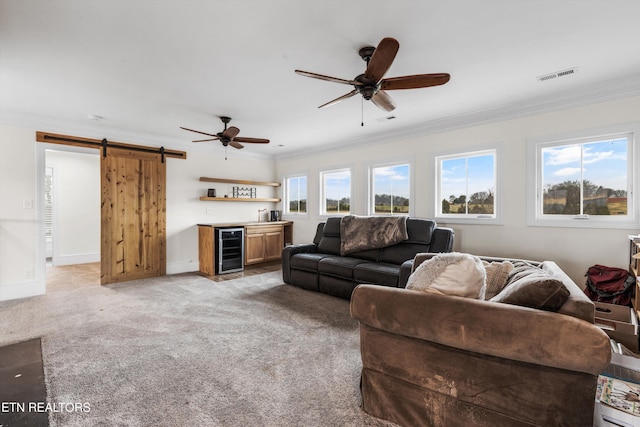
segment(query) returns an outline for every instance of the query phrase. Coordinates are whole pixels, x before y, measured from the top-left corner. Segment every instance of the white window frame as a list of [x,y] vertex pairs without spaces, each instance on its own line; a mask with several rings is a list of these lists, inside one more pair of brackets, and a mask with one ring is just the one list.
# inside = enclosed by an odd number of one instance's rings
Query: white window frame
[[[368,167],[368,198],[367,207],[368,215],[373,216],[395,215],[398,216],[412,216],[415,208],[414,177],[414,167],[412,159],[404,159],[391,162],[371,163]],[[409,166],[409,212],[400,214],[396,213],[385,214],[375,213],[375,206],[374,170],[378,168],[388,167],[403,166],[405,165]]]
[[[304,173],[295,174],[287,175],[283,177],[283,204],[282,208],[283,212],[283,216],[293,217],[300,218],[304,218],[308,217],[309,213],[309,178],[308,174]],[[289,180],[295,178],[302,178],[303,176],[306,180],[306,212],[290,212],[289,187]]]
[[[353,211],[354,208],[353,203],[353,172],[351,167],[345,167],[341,168],[338,168],[319,171],[319,187],[320,185],[319,194],[320,198],[319,203],[319,215],[322,217],[341,216],[350,215]],[[325,195],[326,191],[325,186],[325,176],[335,173],[340,173],[342,172],[349,172],[350,182],[349,188],[350,212],[327,212],[325,203],[326,199]]]
[[[433,210],[435,219],[443,223],[458,224],[483,224],[502,225],[501,204],[500,161],[502,148],[500,144],[496,143],[489,146],[477,147],[471,147],[467,150],[463,151],[458,150],[441,153],[434,155],[435,181],[434,193],[435,193]],[[490,154],[494,156],[494,214],[442,214],[441,209],[442,201],[444,197],[441,193],[442,165],[441,161],[459,158],[477,157]]]
[[[527,222],[529,226],[565,227],[570,228],[631,228],[636,229],[640,224],[640,214],[638,194],[634,191],[634,184],[639,177],[638,170],[640,163],[640,151],[637,146],[640,133],[640,123],[629,124],[592,129],[528,139],[527,144],[528,167],[527,180]],[[542,215],[543,194],[542,183],[542,162],[541,153],[543,148],[596,142],[612,138],[628,136],[627,167],[627,215]]]

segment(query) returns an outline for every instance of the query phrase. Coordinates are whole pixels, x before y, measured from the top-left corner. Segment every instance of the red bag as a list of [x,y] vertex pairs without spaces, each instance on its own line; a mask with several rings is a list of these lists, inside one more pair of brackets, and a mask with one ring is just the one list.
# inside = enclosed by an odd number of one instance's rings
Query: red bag
[[586,282],[585,294],[593,301],[603,302],[607,303],[627,306],[631,306],[631,303],[635,289],[635,277],[626,270],[619,268],[603,266],[604,265],[595,265],[589,268],[586,275],[587,279]]

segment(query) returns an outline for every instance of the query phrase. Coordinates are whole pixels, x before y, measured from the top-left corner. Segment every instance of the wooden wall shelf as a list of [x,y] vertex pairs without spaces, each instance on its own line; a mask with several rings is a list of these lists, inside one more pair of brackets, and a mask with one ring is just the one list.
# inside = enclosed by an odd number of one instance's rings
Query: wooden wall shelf
[[279,202],[282,200],[279,198],[251,198],[247,197],[243,198],[218,197],[209,197],[204,196],[200,197],[200,201],[218,201],[241,202]]
[[[240,180],[220,178],[202,177],[198,178],[202,182],[215,182],[231,184],[235,184],[259,186],[264,186],[279,187],[281,184],[277,182],[251,181],[252,180]],[[204,196],[199,198],[202,201],[216,201],[239,202],[280,202],[281,198],[253,198],[245,197],[241,198],[233,197],[210,197]]]
[[218,178],[200,177],[199,180],[203,182],[216,182],[234,184],[250,185],[279,187],[281,184],[277,182],[265,182],[261,181],[241,180]]

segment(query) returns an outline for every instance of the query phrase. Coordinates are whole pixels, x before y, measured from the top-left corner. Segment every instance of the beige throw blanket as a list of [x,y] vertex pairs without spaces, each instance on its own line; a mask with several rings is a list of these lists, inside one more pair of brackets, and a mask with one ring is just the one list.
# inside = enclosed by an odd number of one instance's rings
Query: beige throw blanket
[[406,223],[407,216],[390,217],[365,217],[350,215],[342,217],[340,225],[341,239],[341,255],[346,255],[355,252],[370,249],[380,248],[393,245],[402,241],[408,239]]

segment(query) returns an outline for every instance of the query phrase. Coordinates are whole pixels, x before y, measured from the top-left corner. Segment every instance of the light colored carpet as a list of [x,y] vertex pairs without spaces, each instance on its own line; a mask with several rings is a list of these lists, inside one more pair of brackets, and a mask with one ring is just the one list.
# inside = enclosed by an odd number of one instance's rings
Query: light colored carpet
[[86,403],[91,411],[55,412],[50,414],[51,426],[392,426],[364,413],[360,407],[359,377],[361,366],[357,323],[350,317],[348,301],[282,284],[281,271],[216,283],[197,275],[180,275],[136,281],[102,287],[94,283],[55,288],[43,296],[0,303],[0,346],[42,336],[44,364],[50,403]]

